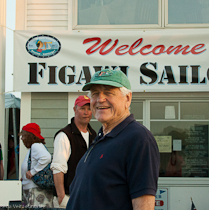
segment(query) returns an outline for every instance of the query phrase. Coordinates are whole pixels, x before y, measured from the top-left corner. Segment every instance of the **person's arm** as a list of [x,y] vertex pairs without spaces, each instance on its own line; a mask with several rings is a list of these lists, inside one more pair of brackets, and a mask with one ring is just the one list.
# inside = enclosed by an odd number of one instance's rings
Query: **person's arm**
[[55,186],[57,194],[59,204],[61,204],[62,201],[65,196],[64,181],[64,173],[60,172],[61,173],[53,174],[53,175]]
[[51,170],[53,171],[53,176],[56,190],[59,204],[60,204],[65,196],[64,181],[64,174],[67,173],[68,168],[67,163],[71,153],[71,149],[69,140],[66,134],[62,132],[60,132],[56,137],[54,143],[54,151],[53,158],[51,166]]
[[142,128],[138,134],[138,142],[133,138],[129,138],[134,142],[130,144],[131,148],[129,155],[129,160],[127,165],[128,177],[130,189],[130,193],[132,201],[133,210],[154,210],[155,204],[155,198],[157,187],[159,172],[160,157],[159,152],[156,141],[150,132],[142,127]]
[[155,204],[155,196],[151,195],[143,195],[143,196],[133,199],[132,198],[132,202],[133,210],[154,210]]
[[[37,173],[45,168],[51,161],[51,156],[50,154],[44,146],[40,143],[33,143],[31,147],[31,168],[30,172],[33,177],[36,173]],[[35,166],[33,163],[34,160]]]
[[0,160],[0,180],[3,180],[4,174],[3,161],[4,160]]

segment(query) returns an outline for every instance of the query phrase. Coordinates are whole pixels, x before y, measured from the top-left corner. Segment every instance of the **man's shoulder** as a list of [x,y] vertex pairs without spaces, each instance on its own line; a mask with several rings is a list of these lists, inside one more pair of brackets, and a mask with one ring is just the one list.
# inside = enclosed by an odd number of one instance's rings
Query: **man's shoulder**
[[135,120],[130,121],[127,125],[127,129],[133,129],[137,131],[146,129],[148,129],[139,122],[134,119]]
[[61,145],[64,145],[68,147],[70,141],[67,135],[63,132],[59,132],[55,137],[54,142],[54,147],[57,147]]
[[56,138],[56,136],[60,133],[65,133],[65,135],[67,131],[68,133],[71,129],[71,123],[67,125],[56,132],[54,137]]
[[139,122],[138,122],[134,120],[135,121],[130,122],[128,126],[126,127],[125,132],[129,133],[130,137],[132,135],[137,136],[142,138],[143,136],[143,138],[147,137],[151,137],[153,136],[150,130]]
[[66,133],[61,130],[60,130],[55,137],[55,140],[60,140],[68,138]]

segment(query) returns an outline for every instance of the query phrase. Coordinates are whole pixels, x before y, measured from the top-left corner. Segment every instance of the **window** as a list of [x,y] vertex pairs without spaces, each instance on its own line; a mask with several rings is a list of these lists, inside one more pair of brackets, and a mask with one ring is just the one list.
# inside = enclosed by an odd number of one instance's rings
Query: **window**
[[135,27],[135,25],[141,25],[144,27],[151,25],[151,27],[159,27],[161,21],[159,18],[161,17],[160,12],[161,14],[161,1],[151,0],[120,0],[77,0],[77,25],[90,26],[96,25],[105,26],[115,26],[120,28],[122,25],[122,28],[126,26],[129,27]]
[[164,0],[97,0],[74,0],[75,4],[74,17],[75,17],[74,24],[74,29],[102,28],[107,29],[117,29],[146,28],[168,28],[195,27],[209,27],[209,0],[178,0],[174,1]]
[[130,112],[134,114],[134,119],[135,117],[136,121],[141,122],[139,123],[143,124],[143,102],[139,101],[133,99],[130,107]]
[[150,104],[150,128],[158,143],[161,158],[160,175],[162,177],[209,177],[209,172],[208,168],[209,164],[208,158],[209,124],[209,102],[157,102],[151,101]]
[[178,0],[174,1],[168,1],[168,23],[171,24],[200,24],[209,23],[209,1],[207,0]]

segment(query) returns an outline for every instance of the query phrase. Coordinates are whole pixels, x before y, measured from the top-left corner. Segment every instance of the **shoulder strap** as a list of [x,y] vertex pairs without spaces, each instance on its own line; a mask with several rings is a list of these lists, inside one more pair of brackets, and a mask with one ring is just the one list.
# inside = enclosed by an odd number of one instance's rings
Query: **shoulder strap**
[[[28,170],[32,169],[31,168],[31,150],[32,146],[31,146],[28,158]],[[47,151],[48,151],[47,147],[43,144]],[[52,158],[52,157],[51,156],[51,158]]]
[[44,143],[43,145],[46,149],[48,152],[48,149],[45,145]]
[[29,153],[28,160],[28,172],[31,168],[31,148]]

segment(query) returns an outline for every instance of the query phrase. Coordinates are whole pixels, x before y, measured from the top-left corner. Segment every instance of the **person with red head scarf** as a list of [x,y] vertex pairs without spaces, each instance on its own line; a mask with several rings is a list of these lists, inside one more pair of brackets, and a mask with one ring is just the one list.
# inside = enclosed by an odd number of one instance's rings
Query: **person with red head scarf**
[[[41,134],[41,130],[39,125],[35,123],[28,123],[27,125],[23,126],[22,130],[19,135],[20,135],[22,140],[25,147],[29,149],[27,154],[23,162],[21,167],[23,194],[23,199],[22,199],[25,206],[30,207],[44,207],[49,208],[53,207],[53,192],[51,191],[39,188],[31,179],[34,175],[45,168],[51,161],[51,156],[44,145],[45,143],[44,137]],[[28,161],[29,155],[31,152],[31,168],[32,169],[28,170]]]

